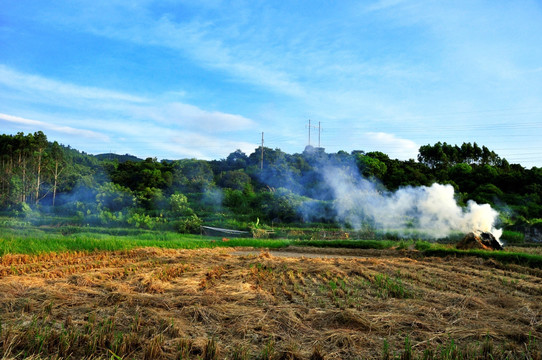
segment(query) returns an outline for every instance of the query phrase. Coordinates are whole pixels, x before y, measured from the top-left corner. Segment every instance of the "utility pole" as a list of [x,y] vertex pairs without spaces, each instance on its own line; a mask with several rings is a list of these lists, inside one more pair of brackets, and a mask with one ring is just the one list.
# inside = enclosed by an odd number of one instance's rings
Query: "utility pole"
[[311,143],[311,121],[309,118],[308,133],[308,144],[310,147]]
[[320,149],[320,140],[321,124],[319,120],[318,131],[318,146]]
[[263,171],[263,166],[264,150],[264,132],[262,132],[262,136],[261,151],[261,171]]
[[[308,144],[310,147],[311,143],[311,130],[312,128],[316,129],[318,127],[311,125],[311,121],[309,118],[308,133]],[[321,127],[320,128],[320,123],[319,121],[318,130],[318,147],[320,147],[320,133]]]

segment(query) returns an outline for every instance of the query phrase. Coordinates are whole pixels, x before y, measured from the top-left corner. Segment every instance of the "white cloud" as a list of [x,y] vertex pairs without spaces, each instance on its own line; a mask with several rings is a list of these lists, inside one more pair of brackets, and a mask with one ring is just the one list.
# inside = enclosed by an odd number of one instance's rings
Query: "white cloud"
[[396,158],[402,160],[415,159],[418,153],[419,146],[414,142],[410,140],[400,138],[393,134],[381,132],[367,132],[365,135],[367,141],[371,143],[374,148],[387,154],[392,158]]
[[249,129],[254,127],[254,121],[243,116],[234,114],[230,114],[217,111],[207,111],[199,108],[193,105],[176,102],[175,103],[159,104],[155,104],[150,106],[138,107],[136,111],[141,115],[147,116],[161,123],[168,124],[190,129],[196,129],[202,131],[214,133],[219,132],[229,132]]
[[[210,160],[213,159],[224,158],[230,153],[238,149],[248,154],[252,153],[257,146],[257,144],[240,141],[234,141],[198,133],[186,132],[177,132],[168,135],[164,142],[157,144],[160,150],[185,158],[193,158]],[[193,145],[198,143],[198,147]]]
[[103,134],[97,132],[84,129],[80,129],[67,126],[63,126],[46,122],[35,120],[19,117],[7,114],[0,113],[0,120],[3,121],[15,124],[32,129],[36,131],[40,130],[45,131],[49,130],[64,134],[70,135],[81,136],[88,138],[98,139],[104,141],[108,141],[109,137]]

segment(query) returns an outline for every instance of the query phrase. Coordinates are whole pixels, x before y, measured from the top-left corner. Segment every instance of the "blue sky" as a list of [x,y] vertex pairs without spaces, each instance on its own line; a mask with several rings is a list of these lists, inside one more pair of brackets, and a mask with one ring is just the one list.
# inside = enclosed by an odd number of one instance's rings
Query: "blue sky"
[[[539,0],[495,1],[462,0],[450,1],[387,0],[375,1],[295,1],[53,0],[49,1],[5,0],[0,6],[0,133],[45,131],[49,138],[89,153],[128,153],[142,157],[220,159],[239,148],[248,154],[259,146],[264,131],[266,146],[294,153],[303,151],[308,142],[308,120],[322,127],[321,144],[328,152],[360,150],[381,151],[400,159],[416,158],[419,146],[440,141],[455,144],[474,142],[488,147],[510,161],[527,167],[542,166],[542,4]],[[312,145],[317,145],[317,129],[312,129]]]

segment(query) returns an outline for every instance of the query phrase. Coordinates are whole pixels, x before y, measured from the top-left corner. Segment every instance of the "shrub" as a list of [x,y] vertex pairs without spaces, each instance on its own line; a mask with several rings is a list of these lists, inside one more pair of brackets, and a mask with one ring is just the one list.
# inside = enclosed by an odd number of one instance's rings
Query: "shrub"
[[122,222],[124,219],[123,213],[121,211],[115,212],[113,212],[105,210],[101,210],[98,215],[99,218],[101,222],[101,224],[106,225],[110,224],[114,222]]
[[158,224],[162,223],[166,221],[164,218],[160,217],[152,217],[148,215],[144,214],[142,214],[135,212],[137,213],[134,213],[129,217],[127,221],[129,224],[133,224],[138,228],[143,228],[152,229]]
[[191,233],[198,233],[203,222],[202,221],[197,215],[193,214],[194,215],[189,216],[184,219],[179,220],[176,225],[176,228],[179,233],[184,233],[182,234]]
[[26,202],[22,202],[17,204],[12,207],[13,211],[13,214],[18,217],[26,217],[32,215],[33,210],[32,209]]
[[175,193],[170,196],[169,202],[169,206],[170,210],[174,215],[178,215],[185,216],[192,215],[194,212],[189,206],[187,197],[180,193]]

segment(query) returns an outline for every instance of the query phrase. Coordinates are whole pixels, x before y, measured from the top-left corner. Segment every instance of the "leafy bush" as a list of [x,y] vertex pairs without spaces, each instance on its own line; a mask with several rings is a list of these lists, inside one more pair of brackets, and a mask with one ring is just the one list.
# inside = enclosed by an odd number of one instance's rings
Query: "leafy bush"
[[187,217],[183,219],[178,221],[175,226],[178,232],[183,234],[190,233],[198,233],[203,222],[202,221],[197,215],[193,214],[193,215]]
[[98,217],[100,218],[102,224],[105,225],[115,222],[121,222],[124,220],[124,216],[122,212],[121,211],[115,212],[113,212],[105,210],[101,210],[99,213]]
[[175,193],[170,196],[169,201],[169,207],[171,212],[175,215],[186,216],[195,214],[194,212],[189,206],[188,200],[186,196],[180,193]]
[[22,202],[17,204],[12,207],[13,214],[18,217],[26,217],[31,215],[33,211],[31,207],[26,203]]
[[156,225],[167,222],[164,218],[160,217],[152,217],[148,215],[135,212],[129,217],[127,221],[129,224],[133,224],[138,228],[142,228],[153,229]]

